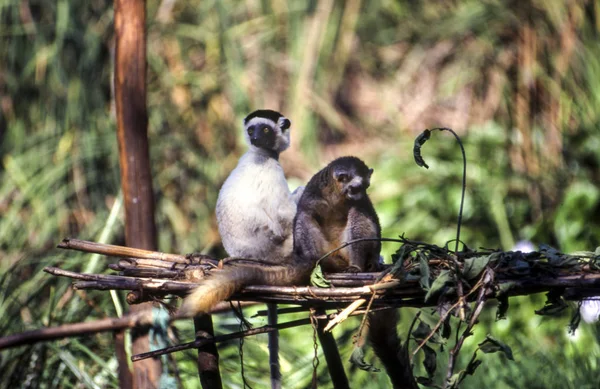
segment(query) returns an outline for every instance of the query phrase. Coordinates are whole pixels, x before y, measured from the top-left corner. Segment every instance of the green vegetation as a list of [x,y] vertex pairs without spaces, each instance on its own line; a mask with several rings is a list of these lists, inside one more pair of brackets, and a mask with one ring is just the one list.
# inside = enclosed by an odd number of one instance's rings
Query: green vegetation
[[[461,157],[451,136],[438,134],[421,150],[431,169],[420,169],[412,160],[412,139],[425,128],[441,126],[455,128],[465,144],[468,162],[468,185],[462,239],[470,246],[509,249],[521,239],[549,244],[563,251],[593,250],[600,245],[600,80],[600,1],[544,2],[464,1],[422,2],[381,0],[370,1],[196,0],[184,2],[148,0],[148,106],[160,250],[181,253],[203,251],[222,256],[213,214],[218,188],[244,150],[240,130],[241,117],[254,108],[267,107],[280,110],[292,119],[293,147],[282,156],[282,164],[295,184],[300,184],[336,155],[355,154],[375,168],[371,193],[387,238],[401,235],[441,245],[454,237],[460,194]],[[52,265],[79,271],[105,271],[106,260],[53,249],[64,236],[119,244],[124,241],[111,80],[113,43],[113,12],[110,0],[77,1],[5,0],[0,2],[0,291],[0,334],[118,315],[126,304],[122,293],[71,291],[69,281],[43,274],[42,267]],[[457,367],[464,369],[472,352],[488,333],[513,347],[515,363],[498,354],[485,355],[476,375],[465,380],[464,388],[590,388],[598,386],[597,328],[582,324],[575,336],[567,336],[568,313],[556,319],[532,314],[545,303],[542,295],[512,299],[507,319],[496,322],[494,306],[485,310],[474,336],[468,339]],[[13,349],[0,354],[0,387],[117,387],[116,364],[110,333]],[[309,387],[312,369],[312,331],[308,328],[282,332],[282,367],[288,387]],[[247,339],[244,348],[245,374],[255,389],[268,386],[266,336]],[[220,345],[221,371],[227,387],[241,387],[237,342]],[[186,388],[199,387],[193,351],[173,355]],[[377,388],[388,385],[385,375],[348,369],[354,387]],[[334,331],[345,359],[351,355],[351,335],[358,325],[358,319],[346,322]],[[237,320],[230,315],[217,318],[218,332],[237,330]],[[404,335],[416,311],[403,309],[400,330]],[[178,336],[184,341],[192,340],[192,325],[181,324]],[[324,358],[320,358],[320,381],[328,388]],[[397,247],[387,242],[384,247],[387,261]]]

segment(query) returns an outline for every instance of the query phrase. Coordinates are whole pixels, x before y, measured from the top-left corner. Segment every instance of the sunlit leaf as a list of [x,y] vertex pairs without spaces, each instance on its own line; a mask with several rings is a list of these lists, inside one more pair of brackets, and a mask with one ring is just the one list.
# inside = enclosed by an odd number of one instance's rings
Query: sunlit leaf
[[327,288],[331,287],[331,282],[324,277],[322,270],[320,265],[316,265],[311,274],[310,281],[311,285],[323,288]]

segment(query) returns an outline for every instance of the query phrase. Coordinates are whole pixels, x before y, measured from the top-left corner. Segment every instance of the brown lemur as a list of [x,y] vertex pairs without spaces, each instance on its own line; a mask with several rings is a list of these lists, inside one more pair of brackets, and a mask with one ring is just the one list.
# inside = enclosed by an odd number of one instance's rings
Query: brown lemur
[[[303,263],[315,263],[325,254],[352,240],[364,238],[381,238],[381,229],[376,212],[366,192],[373,170],[357,157],[341,157],[332,162],[309,181],[298,204],[298,209],[294,224],[294,260]],[[402,355],[396,327],[398,320],[397,310],[388,310],[370,314],[368,338],[377,356],[383,364],[395,388],[419,388],[413,377],[410,361]],[[381,271],[380,253],[381,245],[380,241],[366,241],[347,246],[321,261],[321,267],[326,272],[359,271]]]

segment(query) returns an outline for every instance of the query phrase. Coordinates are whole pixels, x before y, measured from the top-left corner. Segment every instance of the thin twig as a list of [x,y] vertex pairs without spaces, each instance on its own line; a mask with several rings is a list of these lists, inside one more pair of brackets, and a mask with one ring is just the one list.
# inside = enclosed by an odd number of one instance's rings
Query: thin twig
[[37,329],[7,336],[0,338],[0,349],[15,347],[45,341],[50,341],[67,337],[88,335],[100,332],[120,330],[123,329],[151,325],[152,321],[151,313],[141,312],[143,313],[124,316],[120,318],[110,318],[86,322],[71,324],[67,324],[55,327]]
[[[411,360],[417,353],[437,331],[441,325],[447,318],[452,312],[455,309],[461,304],[458,300],[457,302],[450,307],[440,318],[434,327],[431,331],[418,346],[412,353]],[[465,297],[466,298],[472,294],[482,285],[481,279],[471,290]],[[483,280],[483,275],[482,278]]]
[[482,310],[486,300],[486,288],[493,282],[494,274],[492,269],[487,268],[481,278],[482,287],[480,288],[476,302],[476,307],[472,313],[467,326],[453,348],[449,353],[448,368],[447,367],[446,379],[442,388],[446,388],[453,374],[456,359],[466,338],[472,335],[472,329],[476,322]]
[[328,322],[323,331],[328,332],[332,329],[338,324],[339,324],[345,320],[354,312],[367,301],[365,298],[356,300],[342,311],[336,315],[333,319]]
[[228,334],[216,336],[211,338],[205,338],[196,340],[192,342],[172,346],[158,350],[140,354],[134,355],[130,358],[133,362],[170,353],[204,346],[211,343],[216,343],[264,333],[275,331],[279,329],[283,329],[310,324],[310,320],[306,318],[283,323],[273,326],[268,325]]

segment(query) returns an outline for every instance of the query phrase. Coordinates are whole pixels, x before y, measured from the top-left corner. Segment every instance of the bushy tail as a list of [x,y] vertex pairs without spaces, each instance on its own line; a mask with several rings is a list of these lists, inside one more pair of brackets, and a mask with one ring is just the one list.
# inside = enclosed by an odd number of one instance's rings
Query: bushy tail
[[287,286],[298,285],[306,283],[313,266],[298,264],[291,264],[287,266],[265,266],[235,265],[215,272],[204,280],[200,284],[193,292],[186,297],[179,311],[179,316],[190,317],[209,312],[217,303],[229,299],[232,295],[246,286],[254,285]]

